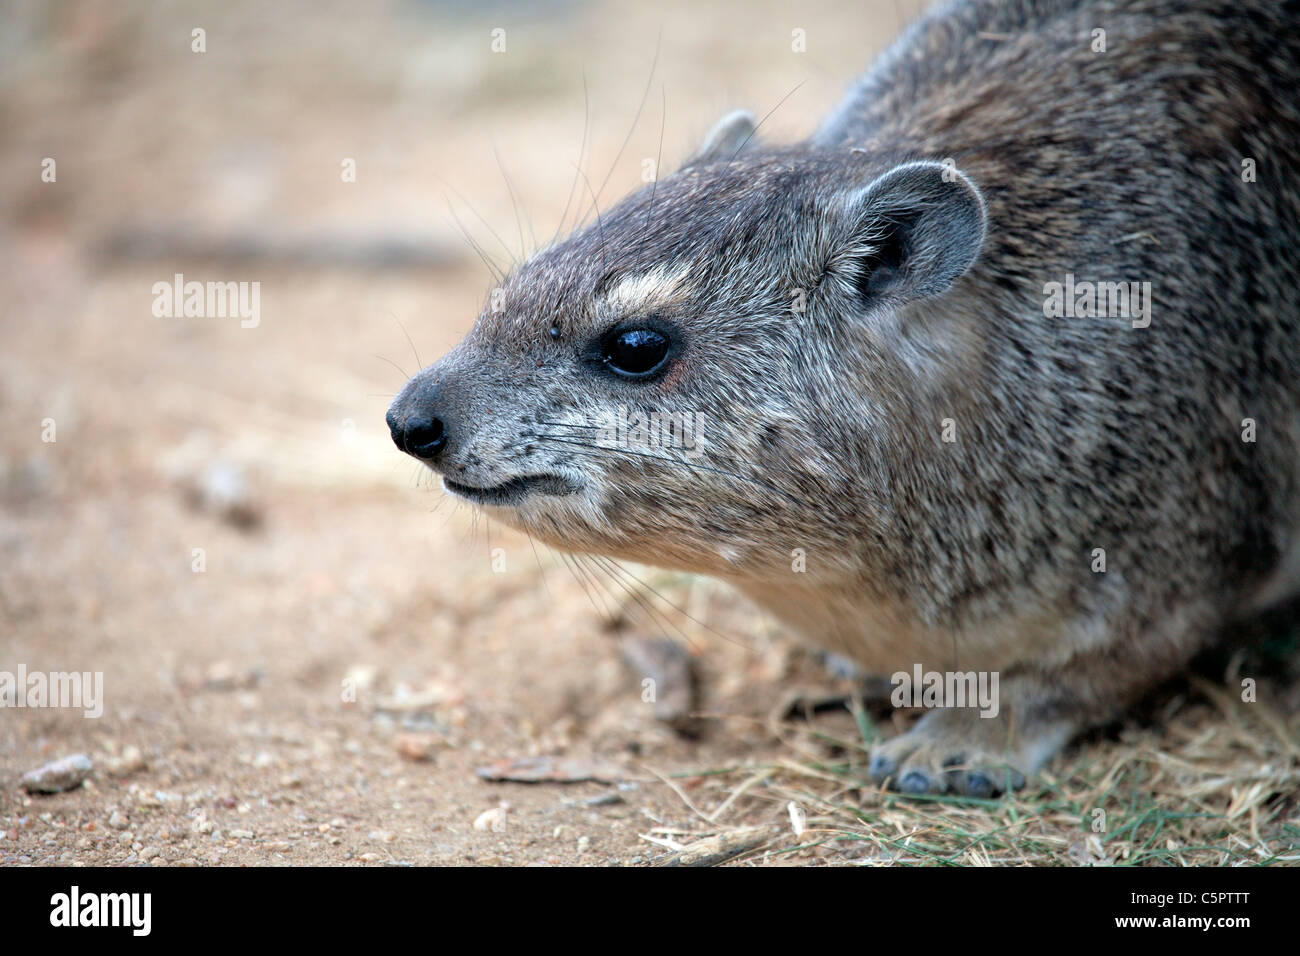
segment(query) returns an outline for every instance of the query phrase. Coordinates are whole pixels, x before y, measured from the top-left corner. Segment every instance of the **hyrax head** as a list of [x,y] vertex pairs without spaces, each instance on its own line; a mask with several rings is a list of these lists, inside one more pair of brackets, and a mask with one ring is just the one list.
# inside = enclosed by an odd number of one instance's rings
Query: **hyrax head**
[[951,164],[874,157],[864,152],[803,147],[739,151],[753,131],[752,117],[744,113],[727,116],[695,157],[678,172],[629,196],[586,228],[533,256],[493,291],[473,330],[451,353],[411,378],[388,410],[387,420],[396,446],[442,474],[447,491],[556,546],[726,576],[756,574],[788,563],[791,548],[872,528],[872,508],[891,476],[881,459],[908,368],[907,352],[927,349],[909,341],[908,313],[941,303],[951,284],[974,263],[985,236],[985,211],[977,188]]

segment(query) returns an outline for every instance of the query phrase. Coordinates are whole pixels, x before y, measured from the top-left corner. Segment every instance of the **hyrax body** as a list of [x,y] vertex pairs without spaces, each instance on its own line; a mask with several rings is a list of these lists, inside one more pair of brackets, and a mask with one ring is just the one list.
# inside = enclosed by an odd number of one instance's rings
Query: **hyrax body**
[[[1232,616],[1295,592],[1300,577],[1300,9],[1296,3],[1230,0],[974,0],[947,4],[909,30],[809,140],[789,147],[760,145],[748,113],[727,117],[683,169],[629,196],[594,223],[518,267],[460,347],[409,381],[387,416],[397,445],[442,473],[448,490],[551,545],[710,574],[730,582],[815,645],[851,657],[867,672],[996,671],[1002,696],[996,718],[959,706],[936,709],[873,755],[872,774],[905,790],[989,793],[1023,780],[1077,731],[1113,717],[1154,684],[1178,672]],[[610,423],[652,413],[695,423],[690,447],[620,440]]]

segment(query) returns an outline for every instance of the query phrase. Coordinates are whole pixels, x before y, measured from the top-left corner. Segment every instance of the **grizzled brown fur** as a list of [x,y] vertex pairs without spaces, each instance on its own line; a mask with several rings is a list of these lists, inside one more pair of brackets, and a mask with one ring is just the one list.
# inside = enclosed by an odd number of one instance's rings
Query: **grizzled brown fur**
[[[746,114],[732,114],[684,169],[629,196],[592,225],[523,263],[459,348],[409,382],[388,415],[398,445],[409,451],[414,422],[437,417],[441,446],[425,457],[460,495],[485,503],[493,515],[557,546],[712,574],[733,583],[815,645],[847,655],[868,671],[997,670],[1003,701],[996,719],[954,708],[936,710],[874,755],[872,774],[906,790],[987,793],[1019,783],[1076,732],[1113,716],[1210,642],[1226,621],[1300,586],[1300,3],[1232,0],[958,0],[922,19],[874,66],[816,135],[792,147],[760,144]],[[1045,316],[1045,285],[1074,280],[1150,282],[1149,326],[1118,317]],[[612,447],[593,431],[619,407],[697,415],[700,454]],[[659,328],[672,341],[665,371],[641,382],[612,375],[599,350],[611,327]],[[806,552],[806,572],[791,571],[793,550]],[[1243,419],[1254,420],[1258,440],[1243,441]]]

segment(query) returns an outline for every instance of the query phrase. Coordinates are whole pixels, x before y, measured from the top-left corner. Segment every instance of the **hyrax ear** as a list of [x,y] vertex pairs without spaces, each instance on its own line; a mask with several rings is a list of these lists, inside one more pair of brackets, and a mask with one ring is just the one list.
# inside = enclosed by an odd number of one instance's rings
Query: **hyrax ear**
[[976,186],[950,162],[916,161],[895,167],[849,197],[846,209],[851,240],[836,271],[853,281],[864,302],[902,302],[941,294],[975,262],[985,238],[987,220],[984,202]]
[[727,114],[718,121],[695,153],[683,164],[683,168],[699,165],[718,160],[729,160],[739,153],[745,147],[752,144],[757,125],[754,115],[746,110],[737,110]]

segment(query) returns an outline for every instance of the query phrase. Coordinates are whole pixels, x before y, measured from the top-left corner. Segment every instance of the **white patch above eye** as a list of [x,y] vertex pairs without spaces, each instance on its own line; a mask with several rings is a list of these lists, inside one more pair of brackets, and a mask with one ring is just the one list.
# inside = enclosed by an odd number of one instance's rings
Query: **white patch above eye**
[[673,268],[662,265],[641,273],[623,277],[605,293],[605,301],[618,312],[647,311],[659,304],[670,304],[683,298],[689,291],[684,284],[688,271],[684,265]]
[[722,559],[734,566],[739,566],[745,557],[743,549],[728,545],[721,545],[717,547],[717,552]]

